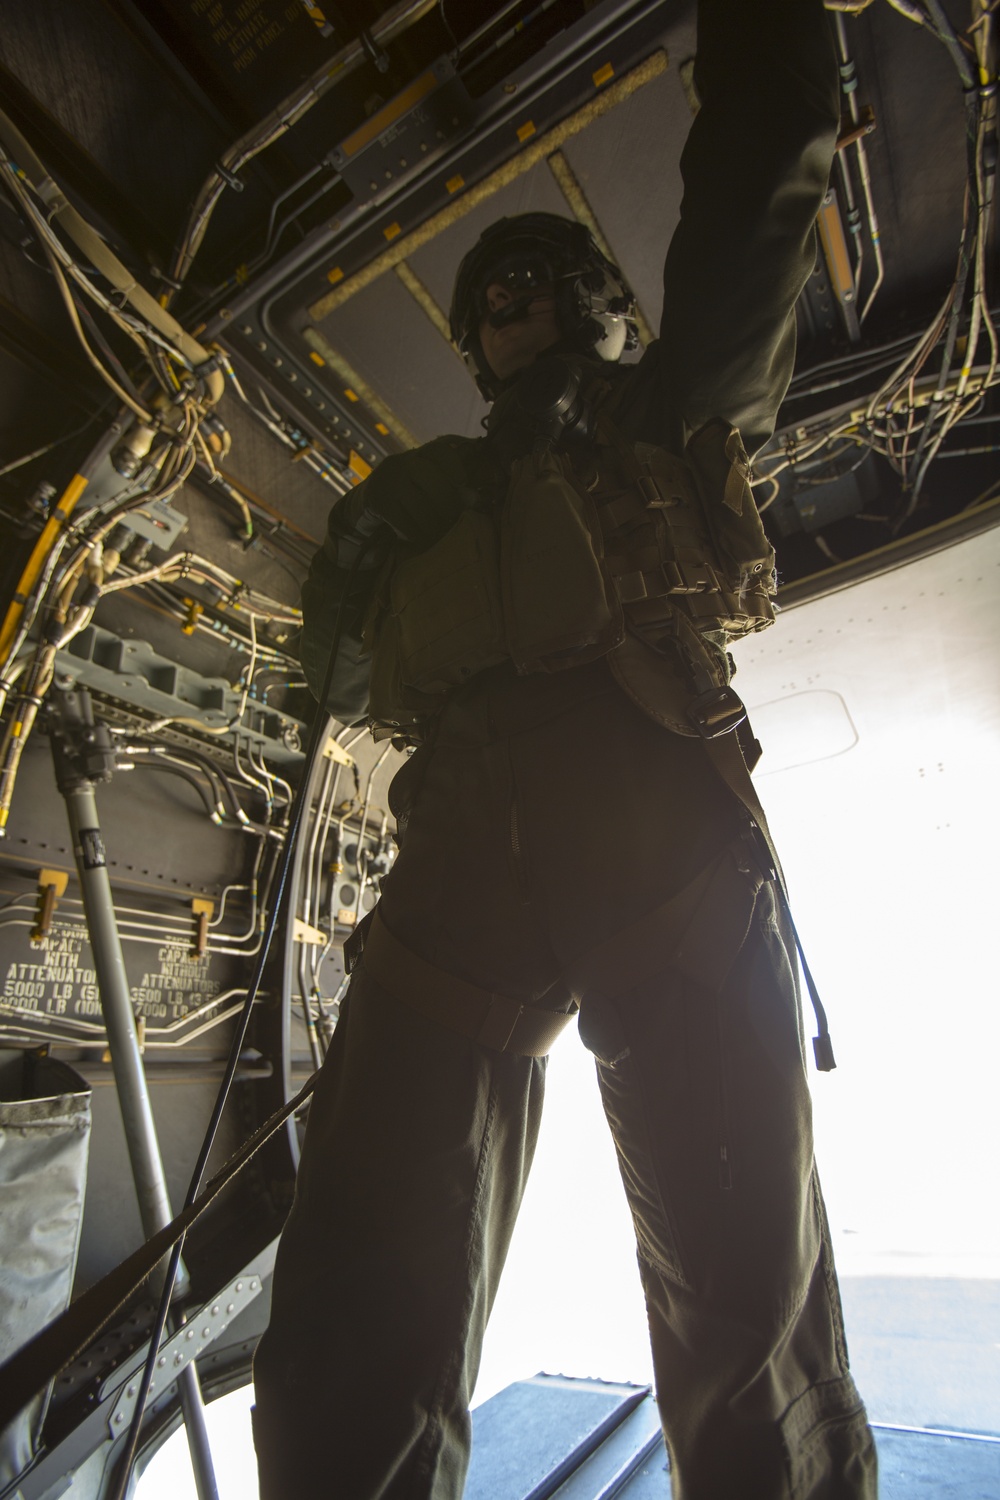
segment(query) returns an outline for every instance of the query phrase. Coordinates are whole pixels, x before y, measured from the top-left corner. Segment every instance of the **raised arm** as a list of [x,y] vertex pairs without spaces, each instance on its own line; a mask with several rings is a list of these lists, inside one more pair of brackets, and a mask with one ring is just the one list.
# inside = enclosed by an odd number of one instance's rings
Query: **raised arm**
[[814,222],[827,186],[838,125],[838,78],[828,19],[820,0],[700,0],[695,81],[702,106],[692,126],[681,160],[684,188],[680,222],[667,253],[660,353],[669,409],[682,415],[691,431],[717,415],[738,426],[751,456],[769,438],[793,369],[795,335],[794,304],[815,262]]

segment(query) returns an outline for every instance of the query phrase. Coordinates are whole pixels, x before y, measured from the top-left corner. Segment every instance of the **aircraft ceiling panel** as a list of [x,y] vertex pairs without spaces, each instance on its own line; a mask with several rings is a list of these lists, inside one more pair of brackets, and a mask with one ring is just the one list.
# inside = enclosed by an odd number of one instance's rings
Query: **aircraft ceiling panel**
[[[691,118],[676,68],[668,68],[607,114],[596,119],[567,144],[564,152],[653,327],[658,324],[662,298],[662,259],[678,216],[681,186],[677,158]],[[359,371],[411,432],[422,442],[445,430],[478,436],[486,409],[452,357],[442,358],[442,338],[390,271],[337,307],[319,326],[325,338]],[[568,201],[546,161],[497,190],[410,255],[407,262],[444,314],[448,311],[453,283],[461,260],[487,227],[503,217],[539,211],[567,216]],[[667,143],[664,152],[650,150],[650,140]],[[688,33],[679,33],[680,51]]]
[[[485,408],[441,327],[460,258],[497,217],[536,209],[593,216],[656,328],[663,256],[680,209],[680,156],[692,117],[680,70],[694,52],[693,0],[466,0],[446,5],[461,44],[491,15],[497,29],[463,48],[432,3],[380,55],[355,36],[362,14],[378,42],[390,0],[342,0],[324,36],[297,0],[40,0],[7,6],[0,49],[2,105],[57,183],[140,282],[206,347],[218,339],[236,370],[213,425],[181,426],[183,361],[141,358],[114,308],[83,294],[94,273],[61,229],[92,350],[107,374],[131,380],[163,425],[146,466],[126,472],[142,430],[93,370],[43,256],[44,230],[13,180],[0,200],[0,556],[16,671],[8,679],[11,815],[0,871],[4,916],[0,1043],[57,1047],[100,1094],[80,1281],[94,1276],[137,1236],[68,828],[40,723],[24,749],[21,726],[45,695],[50,626],[61,625],[53,681],[88,689],[118,748],[114,780],[98,789],[111,879],[172,1188],[179,1193],[214,1092],[274,885],[311,704],[296,661],[298,588],[331,504],[386,453],[450,430],[477,436]],[[849,780],[877,758],[902,708],[914,708],[913,750],[893,759],[885,797],[913,798],[922,837],[935,799],[965,786],[967,732],[996,740],[988,615],[999,527],[986,550],[973,543],[907,569],[899,562],[996,521],[997,384],[984,329],[970,359],[974,275],[933,348],[917,343],[954,281],[968,171],[961,87],[945,48],[883,0],[832,20],[857,62],[857,103],[874,108],[874,132],[864,137],[887,271],[868,320],[848,316],[874,284],[875,233],[862,211],[855,244],[824,249],[805,295],[798,369],[774,447],[760,459],[757,494],[778,553],[783,603],[867,579],[862,588],[783,613],[776,628],[738,653],[771,771],[795,763],[789,846],[828,816],[827,779]],[[250,1132],[313,1069],[334,1032],[343,986],[342,942],[370,906],[394,855],[386,787],[399,756],[344,726],[308,780],[306,821],[287,889],[290,916],[253,1013],[219,1150]],[[276,1137],[185,1248],[197,1291],[213,1297],[277,1232],[291,1193],[297,1146],[293,1125]],[[39,1500],[107,1438],[123,1350],[147,1337],[148,1311],[118,1320],[55,1393],[42,1462],[20,1486],[26,1500]],[[234,144],[299,81],[357,39],[358,68],[328,71],[317,107],[245,161]],[[171,268],[206,172],[222,161],[218,202],[186,279],[171,289]],[[823,222],[850,238],[844,172],[862,200],[858,144],[849,142],[833,173],[840,208]],[[105,444],[58,553],[51,505]],[[159,549],[145,505],[160,485],[186,526]],[[862,870],[866,890],[892,891],[926,854],[902,861],[887,845],[886,863]],[[46,950],[32,945],[55,874],[68,875]],[[120,528],[105,547],[93,500],[110,505]],[[215,902],[202,956],[193,899]],[[557,180],[562,161],[584,194],[574,206]],[[945,0],[954,27],[966,30],[969,0]],[[430,110],[441,142],[415,157]],[[974,596],[951,576],[975,556]],[[995,236],[981,256],[995,297]],[[406,287],[407,267],[432,301],[422,306]],[[962,830],[929,827],[942,851]],[[983,163],[995,147],[983,101]],[[838,1034],[849,1044],[852,1016],[838,1010]],[[36,630],[18,641],[26,601]]]
[[[865,142],[871,166],[875,204],[885,249],[886,280],[871,313],[880,326],[889,311],[897,312],[903,300],[934,287],[942,300],[954,269],[962,223],[965,145],[961,89],[956,72],[943,48],[920,26],[901,24],[889,5],[873,7],[847,33],[859,77],[858,98],[874,108],[875,129]],[[833,183],[842,194],[841,178],[835,172]]]
[[482,203],[444,230],[412,256],[412,266],[444,310],[449,307],[453,282],[461,259],[474,244],[485,229],[502,217],[529,212],[543,212],[567,215],[567,206],[563,196],[545,163],[540,163],[531,170],[495,192]]
[[682,186],[679,167],[680,152],[691,123],[691,111],[681,83],[679,66],[694,53],[694,28],[685,26],[669,33],[665,39],[670,62],[666,72],[650,80],[618,108],[595,120],[581,136],[568,142],[564,152],[652,330],[658,331],[663,296],[662,277],[664,256],[679,215]]
[[455,353],[391,270],[344,302],[318,325],[323,336],[366,380],[419,442],[427,441],[442,432],[442,415],[446,412],[445,429],[476,436],[485,407],[469,375]]

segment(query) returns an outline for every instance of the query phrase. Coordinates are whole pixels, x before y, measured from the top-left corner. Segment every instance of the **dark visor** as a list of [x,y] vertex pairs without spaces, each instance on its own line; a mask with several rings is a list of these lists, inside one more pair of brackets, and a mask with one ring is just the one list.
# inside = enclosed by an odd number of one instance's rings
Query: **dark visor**
[[515,252],[490,263],[477,277],[477,282],[473,295],[473,302],[478,322],[488,311],[487,290],[494,285],[501,285],[513,295],[523,294],[532,291],[547,291],[551,289],[556,278],[551,263],[536,251],[527,251],[520,253]]

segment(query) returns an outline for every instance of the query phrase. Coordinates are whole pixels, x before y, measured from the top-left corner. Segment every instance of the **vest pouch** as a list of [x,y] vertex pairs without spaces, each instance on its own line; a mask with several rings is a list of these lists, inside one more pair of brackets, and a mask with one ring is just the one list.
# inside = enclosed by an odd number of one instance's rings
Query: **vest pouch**
[[372,723],[380,727],[373,732],[376,740],[413,730],[416,726],[426,723],[444,704],[446,695],[424,693],[406,685],[402,677],[398,619],[386,612],[377,622],[369,684],[369,718]]
[[520,674],[574,667],[605,654],[625,638],[622,607],[604,561],[604,543],[592,498],[572,483],[558,454],[543,446],[514,464],[503,516],[500,573],[508,652]]
[[685,451],[698,483],[718,562],[726,609],[720,612],[719,624],[732,639],[765,628],[774,621],[773,599],[776,592],[775,554],[765,532],[749,483],[751,468],[738,431],[717,418],[703,426],[690,440]]
[[393,623],[401,684],[427,694],[445,693],[479,671],[506,659],[498,564],[498,543],[492,517],[468,508],[437,543],[395,566],[389,585],[389,613]]

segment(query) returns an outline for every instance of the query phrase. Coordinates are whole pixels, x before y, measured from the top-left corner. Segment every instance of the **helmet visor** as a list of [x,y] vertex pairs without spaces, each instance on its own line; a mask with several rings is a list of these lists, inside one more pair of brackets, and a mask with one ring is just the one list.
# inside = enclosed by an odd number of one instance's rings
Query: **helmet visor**
[[471,291],[470,323],[474,326],[465,330],[466,335],[475,330],[490,311],[488,292],[491,287],[500,286],[517,300],[532,294],[542,295],[552,293],[556,277],[552,264],[547,257],[536,250],[526,250],[519,252],[515,251],[487,262],[477,276]]

